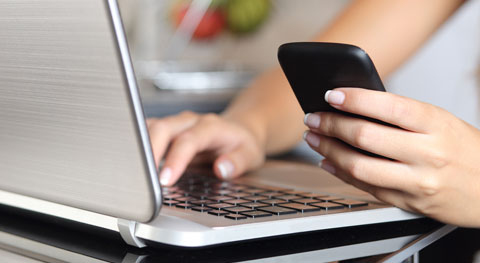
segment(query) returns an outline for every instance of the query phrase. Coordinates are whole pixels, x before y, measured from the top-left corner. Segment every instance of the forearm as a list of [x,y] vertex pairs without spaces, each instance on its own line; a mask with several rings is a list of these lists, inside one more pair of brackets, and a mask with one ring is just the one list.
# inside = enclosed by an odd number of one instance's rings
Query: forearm
[[[382,1],[372,0],[363,0],[352,2],[331,24],[327,29],[317,36],[313,41],[349,43],[360,46],[371,56],[380,74],[384,78],[398,67],[427,40],[432,33],[458,8],[463,1],[458,0],[446,1],[426,0],[422,1],[408,0]],[[241,122],[248,127],[265,147],[267,153],[277,153],[288,149],[298,142],[305,127],[302,121],[303,113],[297,103],[286,79],[278,67],[260,76],[235,99],[223,115]]]

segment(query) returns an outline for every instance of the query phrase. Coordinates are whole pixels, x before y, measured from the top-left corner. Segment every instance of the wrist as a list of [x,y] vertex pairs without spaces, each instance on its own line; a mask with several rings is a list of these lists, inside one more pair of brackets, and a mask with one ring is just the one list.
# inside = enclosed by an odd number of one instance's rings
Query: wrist
[[241,113],[230,111],[228,109],[220,115],[228,121],[232,122],[240,126],[246,130],[253,138],[255,142],[263,152],[265,155],[266,151],[266,146],[267,142],[266,137],[267,131],[266,122],[261,120],[258,116],[255,116],[255,114]]

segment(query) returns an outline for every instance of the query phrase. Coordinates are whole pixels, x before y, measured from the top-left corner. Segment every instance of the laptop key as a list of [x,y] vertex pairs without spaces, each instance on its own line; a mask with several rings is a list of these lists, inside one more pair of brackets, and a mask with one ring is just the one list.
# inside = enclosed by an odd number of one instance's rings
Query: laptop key
[[239,214],[244,215],[248,217],[255,218],[265,217],[272,216],[272,214],[267,212],[259,211],[252,211],[248,212],[244,212]]
[[211,197],[206,197],[209,199],[214,201],[219,202],[227,200],[230,200],[234,198],[227,196],[209,196]]
[[316,199],[327,202],[339,200],[343,200],[343,198],[339,197],[331,196],[328,196],[324,197],[316,198]]
[[301,204],[297,203],[288,203],[286,204],[279,204],[279,206],[296,210],[303,213],[306,212],[310,212],[318,211],[322,210],[318,207],[306,205]]
[[305,205],[310,205],[308,204],[319,202],[319,200],[307,198],[303,198],[305,199],[298,199],[292,200],[292,202],[304,204]]
[[239,199],[243,197],[251,196],[250,194],[241,192],[236,192],[238,193],[234,193],[228,194],[228,196]]
[[223,202],[226,203],[234,205],[239,205],[245,203],[249,203],[252,201],[241,199],[234,199],[232,200],[227,200]]
[[213,209],[208,207],[202,206],[194,206],[196,207],[192,207],[191,209],[198,212],[207,212],[212,210]]
[[224,208],[223,210],[231,213],[236,214],[244,212],[254,211],[253,209],[245,207],[240,207],[242,206],[238,207]]
[[228,215],[229,213],[225,211],[221,210],[210,210],[212,211],[208,211],[208,215],[209,214],[217,216],[221,216]]
[[310,205],[318,207],[324,210],[327,210],[342,209],[346,208],[343,205],[331,202],[317,202],[319,203],[314,203],[310,204]]
[[251,202],[249,203],[244,203],[239,205],[245,207],[249,208],[254,209],[261,207],[266,207],[271,205],[267,204],[266,204],[258,202]]
[[191,192],[190,191],[189,196],[195,197],[199,199],[206,199],[209,194],[205,192]]
[[233,207],[235,206],[230,204],[224,203],[216,203],[212,204],[208,204],[207,207],[220,210],[221,209],[226,208]]
[[249,196],[247,197],[242,197],[242,199],[248,200],[252,202],[255,202],[268,199],[268,197],[262,196]]
[[310,194],[312,193],[302,191],[290,190],[286,190],[288,191],[283,191],[283,193],[291,195],[303,195]]
[[301,199],[302,197],[294,195],[280,195],[282,196],[278,196],[274,197],[277,199],[281,199],[286,201],[290,201],[296,199]]
[[196,200],[189,202],[197,206],[205,206],[209,204],[215,204],[215,202],[210,200]]
[[196,201],[197,199],[192,197],[186,196],[185,197],[175,198],[173,199],[180,202],[190,203],[192,201]]
[[[281,204],[287,203],[289,202],[284,200],[278,199],[270,199],[266,200],[261,200],[260,202],[262,203],[269,204],[273,206],[275,206]],[[316,200],[317,202],[319,201],[317,200]]]
[[363,206],[367,206],[368,204],[367,202],[355,200],[338,200],[333,202],[336,203],[347,206],[349,208],[351,208]]
[[328,195],[322,194],[308,193],[310,194],[301,194],[302,197],[313,199],[316,198],[314,199],[320,198],[324,198],[328,197]]
[[256,189],[245,189],[241,191],[247,193],[249,194],[252,195],[257,195],[264,192],[267,192],[267,190],[255,188]]
[[272,206],[268,207],[262,207],[257,209],[261,211],[267,212],[278,215],[295,214],[297,213],[297,211],[292,209],[276,206]]
[[162,204],[169,206],[174,206],[179,203],[180,203],[180,202],[173,200],[166,200],[162,202],[164,203]]
[[187,203],[179,203],[175,205],[176,207],[180,208],[189,209],[193,207],[194,205]]
[[229,214],[225,215],[225,218],[236,220],[247,219],[247,216],[246,216],[239,214]]

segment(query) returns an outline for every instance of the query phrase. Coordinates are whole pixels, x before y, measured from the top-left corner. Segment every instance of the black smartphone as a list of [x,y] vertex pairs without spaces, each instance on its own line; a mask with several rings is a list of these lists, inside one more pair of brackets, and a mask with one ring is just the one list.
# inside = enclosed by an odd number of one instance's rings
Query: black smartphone
[[[332,107],[323,99],[327,90],[331,90],[339,87],[356,87],[381,91],[386,91],[372,61],[365,51],[358,47],[353,45],[336,43],[312,42],[297,42],[282,44],[278,50],[278,60],[294,92],[297,99],[305,113],[331,111],[340,112]],[[356,117],[365,118],[361,116]]]
[[[324,96],[327,91],[340,87],[355,87],[381,91],[386,91],[372,61],[365,51],[358,47],[353,45],[334,43],[312,42],[297,42],[295,43],[287,43],[280,46],[278,50],[278,59],[283,70],[294,92],[297,99],[305,113],[320,112],[338,112],[350,116],[364,119],[384,125],[394,127],[393,125],[374,119],[341,111],[336,109],[331,106],[324,100]],[[356,149],[359,151],[370,156],[386,158],[360,149]]]

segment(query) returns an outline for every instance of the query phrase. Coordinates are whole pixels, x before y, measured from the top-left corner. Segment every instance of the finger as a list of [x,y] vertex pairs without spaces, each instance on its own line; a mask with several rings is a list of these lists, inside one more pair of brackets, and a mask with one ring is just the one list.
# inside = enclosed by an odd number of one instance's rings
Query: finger
[[178,136],[173,142],[165,158],[165,161],[163,165],[162,170],[160,173],[160,181],[162,185],[173,185],[181,176],[185,170],[187,166],[192,160],[196,154],[202,150],[200,138],[202,138],[195,133],[199,131],[189,131],[186,133]]
[[213,115],[212,117],[204,117],[200,120],[191,128],[177,136],[173,141],[165,158],[164,165],[160,174],[160,182],[164,185],[173,185],[181,176],[190,162],[191,162],[197,153],[219,149],[226,145],[229,147],[236,147],[233,140],[228,133],[224,132],[225,128],[219,127],[220,124]]
[[329,91],[325,95],[325,100],[332,106],[340,110],[368,117],[386,122],[408,130],[424,133],[435,129],[435,122],[430,121],[437,115],[438,108],[432,105],[390,93],[357,88],[339,88]]
[[310,113],[305,116],[305,123],[313,132],[330,137],[335,137],[353,146],[388,158],[411,163],[417,160],[416,156],[418,156],[417,151],[418,147],[422,142],[419,134],[401,129],[390,127],[365,120],[336,113],[323,112],[321,113]]
[[374,188],[371,193],[374,197],[381,201],[399,208],[410,211],[415,212],[419,212],[414,210],[413,210],[411,206],[408,205],[408,200],[410,196],[409,194],[398,190],[393,189],[381,188]]
[[376,157],[367,156],[350,147],[344,143],[334,138],[316,134],[312,132],[306,132],[305,139],[311,148],[327,158],[337,168],[345,172],[352,178],[374,186],[395,189],[404,191],[408,191],[415,188],[414,177],[411,172],[408,165],[398,162]]
[[220,156],[215,160],[214,165],[214,173],[219,177],[225,180],[229,180],[237,177],[241,175],[247,171],[252,170],[260,166],[264,161],[265,157],[262,155],[258,156],[257,151],[253,151],[242,145],[241,145],[235,149]]
[[197,122],[199,117],[197,114],[190,112],[184,112],[174,116],[167,117],[162,119],[151,119],[147,120],[152,150],[157,167],[173,137],[193,126]]

